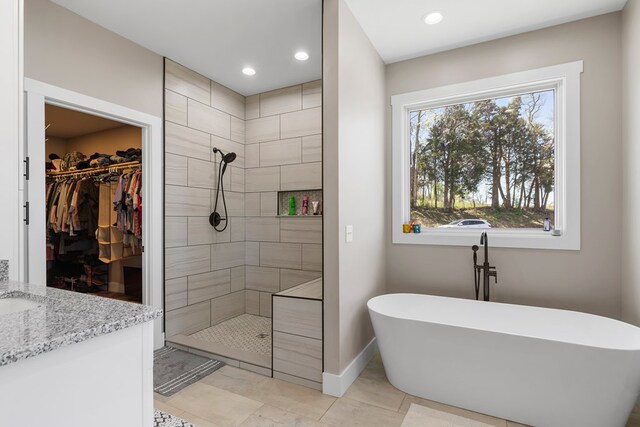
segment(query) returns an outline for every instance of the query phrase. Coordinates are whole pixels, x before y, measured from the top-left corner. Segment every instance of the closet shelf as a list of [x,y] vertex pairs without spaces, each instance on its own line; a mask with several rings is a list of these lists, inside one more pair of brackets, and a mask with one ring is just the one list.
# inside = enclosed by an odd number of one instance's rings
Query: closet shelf
[[48,172],[46,175],[49,177],[72,176],[90,175],[97,173],[115,171],[128,168],[137,167],[141,166],[141,161],[135,161],[133,162],[125,162],[102,167],[95,168],[91,168],[80,170],[57,172]]

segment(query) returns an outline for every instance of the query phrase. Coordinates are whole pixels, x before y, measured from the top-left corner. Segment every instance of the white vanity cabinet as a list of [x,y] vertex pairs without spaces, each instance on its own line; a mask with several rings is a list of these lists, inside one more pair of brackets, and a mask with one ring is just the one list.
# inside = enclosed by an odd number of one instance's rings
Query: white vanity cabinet
[[0,283],[0,301],[5,309],[0,312],[0,426],[51,427],[153,427],[153,335],[154,320],[161,317],[162,311],[147,306],[45,287],[5,281]]

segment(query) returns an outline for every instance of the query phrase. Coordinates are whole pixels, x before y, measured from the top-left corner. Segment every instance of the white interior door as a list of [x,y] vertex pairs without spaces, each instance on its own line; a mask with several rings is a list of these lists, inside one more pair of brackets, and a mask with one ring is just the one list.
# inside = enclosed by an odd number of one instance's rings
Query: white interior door
[[[24,233],[20,233],[20,243],[25,247],[26,261],[25,271],[26,281],[35,284],[46,285],[46,262],[45,149],[45,102],[59,106],[85,112],[142,128],[143,172],[143,193],[146,200],[143,212],[143,275],[144,303],[162,310],[164,295],[163,274],[164,270],[163,249],[163,166],[162,118],[154,116],[31,79],[25,79],[26,103],[26,132],[24,148],[25,156],[29,156],[29,180],[24,181],[25,200],[29,202],[29,225],[24,225]],[[163,318],[154,321],[154,348],[161,348],[164,344]]]
[[26,94],[26,124],[24,177],[25,199],[25,218],[24,231],[26,243],[26,282],[38,285],[46,285],[46,232],[45,155],[45,99],[44,95],[31,91]]

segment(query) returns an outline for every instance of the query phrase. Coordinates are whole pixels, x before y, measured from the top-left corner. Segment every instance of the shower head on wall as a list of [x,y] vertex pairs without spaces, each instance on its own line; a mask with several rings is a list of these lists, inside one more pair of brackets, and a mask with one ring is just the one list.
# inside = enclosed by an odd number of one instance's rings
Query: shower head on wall
[[223,156],[223,161],[228,164],[228,163],[232,163],[236,158],[236,153],[234,152],[230,152]]
[[[213,152],[215,154],[219,153],[222,159],[218,166],[218,184],[216,187],[216,194],[214,207],[214,211],[210,216],[209,221],[216,231],[221,232],[227,228],[228,222],[228,215],[226,203],[223,177],[228,165],[234,161],[237,157],[235,152],[230,152],[226,154],[221,150],[214,146]],[[220,193],[222,196],[222,203],[224,210],[224,216],[223,218],[217,210],[219,197]],[[217,228],[223,220],[225,225],[221,228]]]
[[236,153],[234,152],[230,152],[226,154],[221,150],[214,146],[213,151],[214,153],[218,153],[221,155],[223,164],[221,164],[222,168],[221,173],[221,177],[225,172],[229,163],[232,163],[236,158]]
[[214,146],[213,151],[215,153],[220,153],[223,162],[226,163],[232,163],[236,158],[236,153],[234,152],[230,152],[226,154],[221,150]]

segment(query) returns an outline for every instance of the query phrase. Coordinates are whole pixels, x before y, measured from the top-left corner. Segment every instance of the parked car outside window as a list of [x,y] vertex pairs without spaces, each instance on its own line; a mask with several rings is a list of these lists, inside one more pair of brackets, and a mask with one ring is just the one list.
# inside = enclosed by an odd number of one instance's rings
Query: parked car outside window
[[480,219],[466,219],[464,220],[456,220],[448,224],[440,226],[439,228],[491,228],[491,225],[488,221]]

